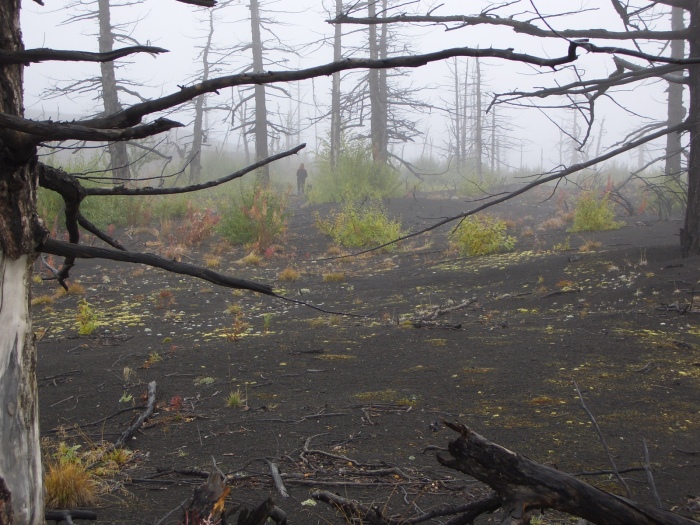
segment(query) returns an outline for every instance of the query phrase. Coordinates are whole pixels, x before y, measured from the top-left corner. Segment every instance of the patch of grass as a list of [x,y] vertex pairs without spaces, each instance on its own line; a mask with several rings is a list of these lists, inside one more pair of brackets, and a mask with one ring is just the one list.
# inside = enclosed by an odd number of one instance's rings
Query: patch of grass
[[214,377],[206,376],[198,376],[192,383],[196,386],[205,386],[213,384],[216,381]]
[[244,396],[239,389],[235,390],[236,391],[231,391],[225,399],[226,407],[231,408],[239,408],[246,405],[247,401]]
[[567,251],[571,249],[570,242],[570,236],[567,236],[564,241],[563,241],[559,243],[555,243],[552,247],[553,251]]
[[99,485],[96,479],[86,469],[83,463],[71,462],[50,461],[46,466],[46,471],[44,477],[45,503],[47,508],[60,509],[94,506],[98,501]]
[[240,260],[241,263],[247,266],[257,266],[261,264],[264,258],[255,252],[251,252]]
[[204,262],[206,267],[212,269],[218,268],[221,266],[221,262],[222,260],[220,256],[213,255],[209,254],[208,254],[204,256]]
[[[315,214],[316,224],[320,231],[330,236],[337,244],[347,247],[369,247],[384,244],[400,237],[402,233],[400,221],[389,219],[381,203],[374,202],[363,206],[353,203],[346,203],[339,212],[332,213],[327,220],[322,219],[319,214]],[[396,250],[396,244],[391,244],[381,250],[387,251]]]
[[37,306],[42,306],[49,305],[53,304],[55,300],[55,296],[46,294],[44,295],[38,296],[32,299],[31,304],[32,307]]
[[583,244],[579,248],[579,252],[591,252],[596,250],[602,247],[602,242],[591,239],[584,239]]
[[467,256],[486,255],[499,252],[512,250],[515,245],[515,238],[508,235],[506,222],[488,215],[474,215],[465,218],[451,235],[451,243],[462,253]]
[[226,313],[233,315],[237,315],[241,313],[242,312],[242,308],[240,305],[236,304],[232,304],[226,307]]
[[323,274],[323,282],[343,282],[345,279],[345,274],[341,272],[333,272],[329,273]]
[[300,274],[297,270],[288,267],[284,269],[279,273],[278,278],[281,281],[288,282],[292,282],[296,281],[300,278]]
[[623,223],[614,220],[615,215],[613,206],[607,193],[601,197],[592,191],[586,191],[580,196],[575,205],[574,214],[574,221],[570,230],[571,232],[612,230],[620,228]]

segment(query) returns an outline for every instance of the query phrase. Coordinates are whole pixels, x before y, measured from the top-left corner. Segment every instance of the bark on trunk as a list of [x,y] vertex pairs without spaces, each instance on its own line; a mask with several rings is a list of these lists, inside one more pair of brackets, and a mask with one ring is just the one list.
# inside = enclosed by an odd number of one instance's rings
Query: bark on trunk
[[[680,177],[682,170],[682,133],[667,134],[665,173],[666,177]],[[681,124],[685,117],[686,111],[683,105],[683,97],[684,85],[679,83],[669,82],[668,87],[668,126],[671,127]],[[684,9],[677,7],[672,7],[672,30],[676,31],[684,29]],[[685,55],[685,40],[675,40],[671,42],[671,57],[683,59]]]
[[[690,116],[690,140],[688,166],[688,197],[684,227],[680,230],[681,246],[681,253],[683,257],[687,257],[700,255],[700,119],[700,66],[689,66]],[[694,3],[688,10],[690,14],[690,21],[689,25],[693,30],[689,39],[690,58],[700,58],[700,5]]]
[[[36,199],[37,179],[33,169],[36,158],[36,148],[25,136],[2,128],[0,135],[0,450],[0,524],[13,523],[20,525],[31,525],[43,523],[43,492],[38,420],[38,397],[35,373],[36,349],[32,330],[29,306],[30,282],[34,248],[44,233],[36,214]],[[0,65],[0,112],[23,117],[23,65]],[[19,14],[20,0],[4,1],[0,7],[0,48],[4,51],[22,50]]]
[[[266,100],[265,87],[262,85],[256,85],[254,89],[255,111],[255,142],[256,162],[269,157]],[[257,73],[264,71],[263,55],[263,49],[261,35],[261,26],[258,0],[250,0],[252,40],[253,66],[253,71]],[[264,186],[269,186],[270,182],[270,177],[269,164],[260,169],[258,179]]]
[[[118,95],[116,76],[114,62],[100,63],[101,73],[102,96],[105,114],[110,115],[122,109]],[[110,156],[110,167],[115,184],[123,184],[131,178],[127,146],[124,142],[110,143],[108,149]],[[112,31],[109,0],[98,0],[99,40],[99,52],[109,52],[113,50],[114,38]]]
[[[386,70],[371,69],[368,73],[371,119],[371,141],[373,161],[377,164],[386,164],[388,157],[387,130],[387,95]],[[377,36],[377,25],[369,25],[369,53],[371,59],[387,58],[387,44],[386,23],[381,28],[381,37]],[[369,2],[368,9],[368,14],[371,19],[377,16],[376,2]],[[386,17],[386,9],[382,15]]]
[[[204,140],[204,116],[206,108],[206,95],[201,95],[195,99],[195,115],[193,127],[193,139],[191,151],[191,158],[189,176],[190,184],[196,184],[200,182],[202,168],[201,161],[201,151]],[[210,66],[208,60],[209,53],[211,48],[214,30],[214,10],[209,10],[209,31],[206,43],[202,51],[202,82],[209,80]]]
[[477,179],[480,184],[483,182],[483,132],[482,109],[481,73],[480,62],[478,58],[476,60],[476,100],[474,109],[475,113],[475,155]]
[[[342,122],[341,109],[340,72],[336,72],[332,76],[331,125],[330,140],[330,162],[332,173],[336,172],[340,151]],[[339,62],[342,57],[342,24],[335,24],[334,29],[334,61]],[[335,9],[336,17],[341,16],[343,4],[341,0],[336,0],[335,5]]]

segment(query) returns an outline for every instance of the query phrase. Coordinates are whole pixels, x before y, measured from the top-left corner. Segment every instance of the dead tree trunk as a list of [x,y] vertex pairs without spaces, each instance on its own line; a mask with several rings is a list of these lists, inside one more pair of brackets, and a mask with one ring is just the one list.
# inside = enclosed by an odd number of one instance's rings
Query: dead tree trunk
[[[667,135],[666,151],[665,174],[668,177],[679,177],[682,170],[682,133],[674,133]],[[671,127],[681,124],[686,115],[686,111],[683,105],[683,94],[684,88],[683,83],[669,82],[668,89],[668,101],[667,105],[668,111],[668,126]],[[684,10],[679,7],[672,7],[672,30],[679,31],[684,29]],[[670,45],[671,47],[671,58],[685,58],[685,40],[673,40]]]
[[[268,143],[267,109],[266,106],[266,91],[264,85],[255,85],[254,89],[255,111],[255,148],[256,156],[255,160],[259,161],[269,156]],[[253,70],[256,74],[264,72],[263,53],[263,47],[261,35],[261,25],[258,0],[250,0],[253,65]],[[260,169],[258,178],[260,183],[267,187],[270,183],[270,176],[269,165],[266,165]]]
[[533,513],[543,509],[555,509],[584,519],[598,525],[697,525],[697,522],[660,509],[649,507],[596,488],[557,470],[539,464],[489,441],[462,424],[446,423],[448,427],[460,433],[460,437],[449,443],[448,449],[451,458],[437,454],[438,461],[443,465],[469,475],[489,485],[502,500],[501,508],[510,515],[510,525],[527,525]]
[[476,87],[476,97],[474,110],[475,116],[475,133],[474,142],[477,180],[480,185],[483,181],[483,131],[482,108],[482,83],[481,74],[480,61],[477,57],[476,62]]
[[[687,257],[700,255],[700,118],[700,67],[691,67],[688,69],[690,98],[689,147],[688,172],[688,196],[684,226],[681,230],[680,235],[682,256]],[[691,32],[688,39],[690,50],[689,58],[700,58],[700,4],[693,3],[686,8],[690,15],[689,25]]]
[[[387,126],[387,85],[386,70],[373,69],[368,72],[368,76],[371,117],[371,140],[373,161],[377,164],[386,164],[388,159]],[[369,25],[369,49],[370,59],[387,58],[387,25],[383,23],[378,37],[376,25]],[[368,2],[368,13],[370,18],[376,17],[376,2]],[[386,17],[386,6],[382,15]]]
[[[335,173],[340,152],[342,122],[341,107],[340,72],[335,72],[332,76],[331,109],[330,151],[330,162],[331,170]],[[339,62],[342,58],[342,28],[341,24],[335,24],[334,29],[334,62]],[[343,6],[342,0],[336,0],[335,5],[336,18],[341,15]]]
[[[105,115],[110,115],[120,111],[122,107],[119,101],[114,62],[108,61],[100,64],[101,76],[102,95]],[[126,142],[113,142],[108,147],[110,158],[110,167],[115,184],[123,184],[131,178]],[[98,0],[99,42],[99,51],[104,53],[113,51],[114,37],[112,30],[109,0]]]
[[[36,149],[26,135],[3,128],[0,133],[0,312],[0,451],[0,524],[31,525],[43,523],[43,498],[38,416],[38,393],[35,375],[36,349],[30,315],[30,293],[31,271],[37,239],[42,230],[36,211],[37,178],[32,168],[36,160]],[[23,65],[6,65],[0,66],[0,112],[15,116],[23,116]],[[23,49],[20,28],[20,0],[4,1],[0,6],[0,48],[4,52],[14,52]]]

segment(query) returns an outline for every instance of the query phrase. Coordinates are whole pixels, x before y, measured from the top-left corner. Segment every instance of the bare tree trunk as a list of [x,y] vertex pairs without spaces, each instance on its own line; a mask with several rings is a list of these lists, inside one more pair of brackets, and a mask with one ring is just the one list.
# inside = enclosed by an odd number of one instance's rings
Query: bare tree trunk
[[[683,105],[683,94],[684,88],[683,84],[670,82],[668,86],[668,127],[676,126],[681,123],[685,117],[686,111]],[[681,174],[682,145],[680,133],[667,135],[665,173],[666,176],[677,177]],[[672,7],[672,30],[677,31],[684,29],[684,9],[677,7]],[[671,43],[671,57],[683,59],[685,55],[685,40],[673,40]]]
[[[269,157],[268,142],[267,115],[265,87],[257,84],[254,88],[255,110],[255,146],[256,162]],[[262,40],[261,37],[261,25],[259,11],[259,4],[258,0],[250,0],[252,45],[253,61],[253,71],[257,73],[264,71]],[[266,165],[260,169],[258,179],[264,185],[269,187],[270,181],[270,176],[269,165]]]
[[461,117],[462,121],[461,126],[461,135],[459,147],[459,155],[463,166],[466,161],[468,148],[467,147],[468,141],[467,137],[468,121],[467,109],[469,97],[469,63],[467,60],[465,65],[464,80],[462,90],[462,113]]
[[[340,77],[340,71],[332,74],[331,122],[330,141],[330,161],[331,169],[335,174],[340,153],[342,127]],[[338,63],[342,58],[342,24],[335,24],[334,29],[334,55],[333,60]],[[335,11],[336,17],[341,16],[343,5],[342,0],[335,0]]]
[[[108,61],[100,64],[101,74],[102,96],[105,114],[110,115],[123,109],[119,101],[114,62]],[[122,184],[131,178],[126,142],[116,142],[110,144],[108,148],[110,156],[110,167],[115,184]],[[113,50],[114,38],[111,25],[109,0],[98,0],[99,40],[99,52],[109,52]]]
[[[200,182],[202,168],[201,161],[201,151],[204,140],[204,121],[206,106],[206,95],[201,95],[195,99],[195,116],[193,126],[193,137],[189,175],[190,184],[194,184]],[[208,59],[214,32],[214,10],[209,10],[209,31],[206,43],[202,51],[202,76],[201,81],[209,80],[210,66]]]
[[461,103],[462,94],[460,85],[459,64],[457,57],[453,57],[454,71],[454,117],[454,132],[455,142],[454,149],[457,173],[461,173],[462,169],[462,159],[461,152],[462,132],[461,128],[462,118],[462,113],[463,109]]
[[490,171],[493,176],[496,172],[497,146],[496,129],[497,129],[496,122],[496,105],[492,109],[492,114],[491,137],[491,158]]
[[[690,149],[688,163],[688,199],[684,226],[680,232],[682,257],[687,257],[700,255],[700,143],[700,82],[700,67],[689,67],[690,112],[691,118],[689,131],[690,137]],[[687,8],[690,14],[690,25],[691,31],[689,39],[690,53],[690,58],[700,58],[700,4],[694,3]]]
[[[22,134],[3,129],[0,134],[0,451],[0,509],[0,524],[32,525],[43,523],[43,497],[38,415],[38,394],[35,374],[36,350],[29,309],[31,269],[34,258],[33,252],[41,226],[36,214],[36,197],[37,181],[32,169],[36,159],[36,148]],[[0,112],[16,116],[23,116],[23,65],[2,65],[0,69]],[[0,49],[6,53],[22,49],[19,14],[20,0],[2,2],[0,9]]]
[[[369,92],[371,111],[371,141],[373,161],[377,164],[386,164],[388,157],[387,130],[387,96],[386,71],[373,69],[368,72]],[[382,23],[381,37],[378,37],[376,25],[369,25],[369,53],[371,59],[387,58],[387,25]],[[376,17],[376,2],[371,0],[368,4],[368,14],[370,18]],[[386,7],[386,0],[384,0],[384,10]],[[386,16],[385,10],[382,16]]]
[[475,154],[477,178],[479,183],[483,183],[483,131],[482,108],[481,77],[480,60],[476,57],[476,102],[474,110],[475,116]]

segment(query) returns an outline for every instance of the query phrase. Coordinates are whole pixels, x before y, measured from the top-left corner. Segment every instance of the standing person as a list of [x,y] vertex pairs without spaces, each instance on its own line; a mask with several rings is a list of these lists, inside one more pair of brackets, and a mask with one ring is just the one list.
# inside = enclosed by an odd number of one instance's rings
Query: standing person
[[305,187],[305,181],[308,175],[308,173],[304,166],[304,164],[302,163],[296,173],[297,183],[298,195],[303,195]]

